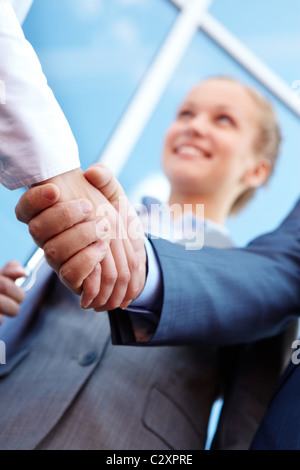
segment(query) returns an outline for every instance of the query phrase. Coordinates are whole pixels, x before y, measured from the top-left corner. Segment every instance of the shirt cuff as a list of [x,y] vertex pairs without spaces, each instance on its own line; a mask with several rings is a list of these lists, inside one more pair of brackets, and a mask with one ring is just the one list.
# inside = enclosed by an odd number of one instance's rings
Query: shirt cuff
[[126,310],[143,315],[149,320],[150,320],[157,324],[159,321],[161,311],[162,295],[162,275],[158,259],[150,242],[146,237],[145,242],[145,246],[147,258],[148,271],[145,286],[140,296],[135,299]]

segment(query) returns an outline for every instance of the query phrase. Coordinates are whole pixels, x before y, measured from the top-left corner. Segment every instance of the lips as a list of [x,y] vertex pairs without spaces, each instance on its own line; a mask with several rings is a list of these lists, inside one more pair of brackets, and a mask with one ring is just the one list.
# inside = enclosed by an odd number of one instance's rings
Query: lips
[[186,145],[181,145],[176,147],[175,149],[175,153],[182,156],[192,157],[201,158],[211,158],[211,154],[210,153],[203,150],[198,147],[193,145],[189,145],[185,144]]

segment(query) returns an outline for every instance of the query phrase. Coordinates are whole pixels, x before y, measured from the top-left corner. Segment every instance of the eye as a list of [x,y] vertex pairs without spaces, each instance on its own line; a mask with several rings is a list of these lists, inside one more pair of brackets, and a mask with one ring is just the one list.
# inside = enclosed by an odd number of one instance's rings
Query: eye
[[235,124],[235,123],[232,117],[226,114],[219,114],[221,115],[217,115],[216,120],[221,123],[224,124],[234,126]]
[[184,118],[183,119],[187,118],[191,118],[195,115],[194,114],[190,109],[186,109],[182,108],[184,109],[179,110],[177,116],[178,119]]

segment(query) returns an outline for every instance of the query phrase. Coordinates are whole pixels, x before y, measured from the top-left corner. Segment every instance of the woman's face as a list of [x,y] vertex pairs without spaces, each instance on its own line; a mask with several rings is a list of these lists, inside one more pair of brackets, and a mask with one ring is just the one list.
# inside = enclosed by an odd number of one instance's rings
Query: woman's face
[[201,83],[190,92],[178,110],[177,116],[167,133],[163,153],[163,168],[173,188],[195,194],[222,194],[240,187],[248,170],[255,166],[254,140],[257,134],[258,118],[257,105],[243,87],[238,84],[224,80],[213,79]]

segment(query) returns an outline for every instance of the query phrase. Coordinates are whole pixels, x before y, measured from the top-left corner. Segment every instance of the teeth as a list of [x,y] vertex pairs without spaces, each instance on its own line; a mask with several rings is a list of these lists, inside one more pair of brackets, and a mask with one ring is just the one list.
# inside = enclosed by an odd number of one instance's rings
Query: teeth
[[204,156],[203,152],[200,150],[192,146],[182,146],[177,149],[177,150],[180,154],[181,153],[198,156]]

